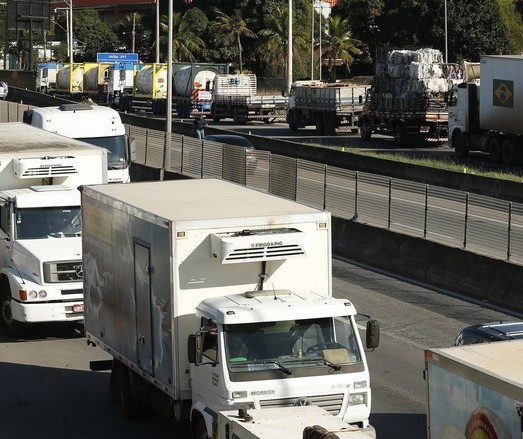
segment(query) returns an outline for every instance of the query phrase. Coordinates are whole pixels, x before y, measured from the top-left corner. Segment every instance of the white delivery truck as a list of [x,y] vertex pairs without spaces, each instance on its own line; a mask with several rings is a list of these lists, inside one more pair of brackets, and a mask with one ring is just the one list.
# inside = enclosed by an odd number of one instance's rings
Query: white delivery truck
[[425,351],[425,374],[428,406],[427,415],[428,439],[521,439],[523,430],[523,369],[521,365],[523,361],[523,341],[511,340],[489,343],[484,343],[437,349],[429,349]]
[[[99,346],[113,356],[111,364],[92,362],[92,370],[111,366],[111,394],[119,402],[124,416],[134,416],[142,407],[164,404],[180,422],[190,416],[193,438],[212,438],[219,408],[230,409],[238,405],[258,409],[316,404],[343,420],[372,434],[374,430],[369,424],[371,401],[370,379],[364,350],[356,324],[356,311],[350,300],[332,298],[330,214],[228,182],[210,179],[90,186],[82,189],[83,238],[86,310],[85,326],[88,343]],[[379,339],[377,322],[368,320],[367,347],[376,347]]]
[[2,246],[0,253],[0,323],[5,331],[14,335],[24,322],[70,322],[83,320],[83,310],[80,193],[77,189],[80,185],[107,183],[107,154],[106,150],[20,123],[1,123],[0,128],[0,239]]
[[116,110],[104,106],[81,104],[63,104],[55,107],[43,107],[26,110],[23,117],[24,122],[36,127],[67,137],[83,141],[108,150],[108,183],[116,183],[121,182],[126,183],[130,181],[130,168],[136,152],[134,139],[127,136],[119,114]]
[[521,86],[523,82],[523,55],[489,55],[482,56],[480,64],[474,63],[465,63],[466,70],[469,74],[466,82],[452,86],[449,98],[449,125],[450,145],[455,151],[456,156],[461,157],[465,156],[472,151],[480,151],[488,154],[491,161],[509,164],[520,164],[523,160],[523,127],[521,123],[521,112],[523,111]]
[[250,410],[245,409],[222,411],[218,413],[216,439],[261,439],[265,438],[276,439],[369,439],[371,436],[356,427],[352,426],[333,416],[326,410],[315,405],[290,407],[258,409]]

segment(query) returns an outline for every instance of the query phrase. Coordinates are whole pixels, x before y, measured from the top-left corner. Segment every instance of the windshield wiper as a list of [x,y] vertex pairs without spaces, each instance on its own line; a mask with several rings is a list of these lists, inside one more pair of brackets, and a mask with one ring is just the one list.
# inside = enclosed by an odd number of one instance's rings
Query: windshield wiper
[[278,361],[272,360],[264,360],[260,361],[249,361],[249,363],[262,364],[272,364],[276,365],[278,369],[287,375],[292,375],[292,371],[285,367],[280,363]]
[[341,370],[341,366],[338,364],[332,362],[324,358],[323,360],[324,364],[330,367],[336,371],[340,371]]

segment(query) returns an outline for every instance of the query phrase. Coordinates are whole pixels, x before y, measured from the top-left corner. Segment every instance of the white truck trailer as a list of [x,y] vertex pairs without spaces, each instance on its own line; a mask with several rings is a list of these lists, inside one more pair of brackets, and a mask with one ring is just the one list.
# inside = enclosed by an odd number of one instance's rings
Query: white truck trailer
[[0,239],[3,248],[0,254],[0,323],[7,333],[15,335],[23,323],[40,322],[73,322],[83,320],[83,309],[80,193],[77,189],[80,185],[107,183],[107,150],[19,123],[1,123],[0,128]]
[[[371,401],[370,379],[364,350],[356,324],[356,311],[350,300],[332,298],[330,214],[283,199],[220,180],[203,179],[90,186],[82,190],[83,237],[86,309],[85,327],[88,343],[99,346],[114,357],[110,364],[92,362],[92,370],[111,366],[111,392],[125,416],[133,416],[144,406],[164,405],[180,421],[190,417],[193,439],[212,438],[218,410],[242,406],[258,409],[313,404],[327,409],[331,414],[372,434],[374,430],[369,424]],[[376,322],[368,320],[367,348],[377,347],[380,329]]]
[[482,56],[479,66],[481,75],[477,64],[470,64],[468,70],[475,70],[475,74],[469,76],[467,81],[453,86],[449,98],[449,119],[450,147],[454,148],[455,154],[459,157],[467,156],[470,151],[479,151],[487,153],[491,161],[496,162],[501,161],[506,164],[514,164],[523,162],[523,127],[521,120],[523,92],[521,86],[523,82],[523,55],[489,55]]
[[126,183],[130,181],[130,167],[136,153],[135,143],[134,139],[128,137],[118,112],[110,108],[96,105],[78,104],[63,104],[56,107],[42,107],[24,111],[23,122],[38,128],[107,149],[108,155],[107,163],[108,167],[108,183]]
[[244,124],[251,120],[261,120],[266,123],[274,122],[278,118],[285,118],[288,98],[281,95],[257,95],[257,77],[253,74],[224,74],[222,75],[217,75],[214,81],[214,87],[212,91],[212,97],[211,116],[214,122],[219,122],[221,119],[232,118],[236,124]]
[[290,129],[295,131],[299,128],[304,128],[311,125],[316,127],[317,134],[331,136],[336,134],[336,129],[343,126],[357,132],[358,128],[358,121],[363,109],[364,100],[369,86],[341,82],[337,83],[324,83],[320,81],[298,81],[292,84],[288,104],[286,119]]
[[223,411],[218,414],[216,439],[262,439],[266,438],[275,439],[369,439],[371,436],[356,427],[352,426],[333,416],[328,411],[316,406],[302,406],[279,408],[272,408],[248,410],[244,409]]
[[511,340],[489,343],[485,343],[437,349],[426,349],[425,354],[425,375],[428,405],[427,416],[428,439],[521,439],[523,431],[523,369],[521,365],[523,361],[523,341]]
[[42,93],[47,93],[51,90],[56,90],[56,74],[59,67],[61,63],[51,62],[43,62],[38,64],[35,73],[35,90]]

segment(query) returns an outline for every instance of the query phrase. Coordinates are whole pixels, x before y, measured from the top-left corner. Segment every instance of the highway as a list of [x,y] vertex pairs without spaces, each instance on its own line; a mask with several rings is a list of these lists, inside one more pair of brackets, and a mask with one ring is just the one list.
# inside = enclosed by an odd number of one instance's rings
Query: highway
[[[103,372],[90,372],[89,361],[107,358],[106,354],[97,348],[88,347],[78,328],[64,327],[57,325],[42,325],[34,328],[34,334],[15,340],[0,333],[0,416],[2,433],[0,437],[7,439],[31,438],[48,439],[74,438],[80,439],[125,437],[131,439],[146,437],[176,437],[184,439],[189,437],[186,429],[175,426],[167,419],[152,415],[135,421],[126,421],[120,418],[115,407],[108,400],[109,373]],[[450,345],[459,330],[466,325],[500,319],[511,319],[508,314],[397,279],[344,261],[333,260],[333,287],[335,296],[350,298],[361,314],[369,314],[380,321],[382,334],[379,348],[367,354],[373,390],[371,423],[375,426],[379,439],[419,439],[425,437],[425,392],[423,377],[423,348]]]

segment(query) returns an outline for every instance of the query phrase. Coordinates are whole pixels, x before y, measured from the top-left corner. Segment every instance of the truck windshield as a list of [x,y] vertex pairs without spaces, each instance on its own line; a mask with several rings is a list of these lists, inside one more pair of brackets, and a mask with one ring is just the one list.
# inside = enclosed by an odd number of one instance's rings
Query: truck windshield
[[294,368],[299,368],[315,366],[326,366],[338,370],[343,365],[361,362],[361,355],[355,332],[353,322],[350,317],[334,317],[303,320],[293,320],[231,325],[225,325],[224,339],[227,362],[230,372],[242,372],[275,369],[281,370],[287,374]]
[[30,208],[16,209],[16,238],[20,240],[25,239],[34,239],[53,238],[74,237],[81,236],[81,215],[79,206],[71,207]]
[[127,157],[125,143],[125,135],[120,135],[118,136],[101,137],[91,138],[83,138],[77,139],[87,143],[104,148],[108,150],[108,165],[109,169],[118,169],[127,167]]

